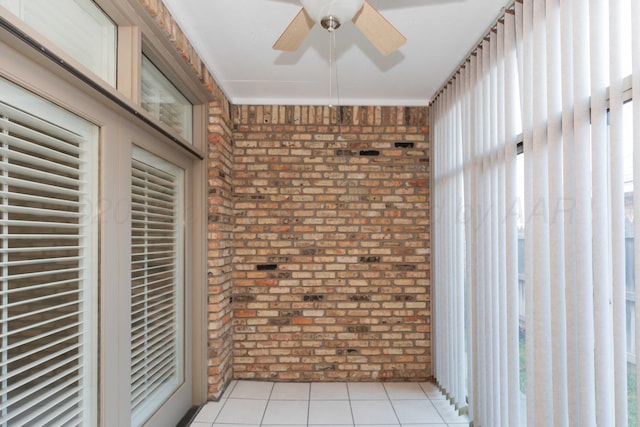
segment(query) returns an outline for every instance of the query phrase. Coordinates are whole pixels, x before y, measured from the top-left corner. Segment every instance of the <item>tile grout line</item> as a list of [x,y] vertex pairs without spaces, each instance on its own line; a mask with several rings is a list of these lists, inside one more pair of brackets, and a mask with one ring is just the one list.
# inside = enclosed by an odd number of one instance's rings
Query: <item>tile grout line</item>
[[399,418],[399,417],[390,395],[385,384],[383,382],[382,384],[383,388],[387,397],[398,422],[398,425],[401,426],[403,425]]
[[311,391],[312,383],[309,383],[308,395],[307,398],[308,398],[307,403],[307,419],[306,423],[307,427],[309,427],[310,416],[311,402]]
[[229,398],[231,395],[236,386],[237,386],[238,382],[235,382],[229,391],[229,395],[225,398],[224,396],[227,391],[227,390],[224,391],[222,395],[220,400],[224,400],[224,402],[220,408],[214,419],[212,424],[210,425],[213,427],[216,423],[222,412],[224,408],[228,402]]
[[[433,399],[429,396],[420,383],[419,382],[419,386],[423,392],[427,397],[429,401],[435,409],[436,411],[443,421],[443,423],[449,426],[450,422],[446,421],[443,415],[436,405],[434,404]],[[451,404],[450,401],[449,404]]]
[[270,404],[272,394],[275,387],[275,382],[271,382],[271,389],[267,398],[266,403],[259,425],[260,426],[262,427],[267,411],[269,407],[269,402]]
[[349,407],[352,421],[352,426],[356,427],[355,426],[355,419],[354,415],[353,410],[351,399],[349,386],[348,382],[345,382],[345,387],[347,391],[347,398],[349,403]]

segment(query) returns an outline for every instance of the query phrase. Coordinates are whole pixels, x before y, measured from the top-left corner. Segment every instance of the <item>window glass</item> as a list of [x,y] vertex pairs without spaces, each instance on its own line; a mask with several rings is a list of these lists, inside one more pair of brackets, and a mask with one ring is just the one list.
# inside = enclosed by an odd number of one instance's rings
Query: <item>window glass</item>
[[116,55],[117,27],[92,0],[0,0],[0,6],[4,6],[18,17],[36,30],[66,53],[111,85],[116,86]]
[[142,107],[163,123],[167,125],[188,141],[192,143],[192,105],[146,56],[142,56],[142,80],[141,99]]

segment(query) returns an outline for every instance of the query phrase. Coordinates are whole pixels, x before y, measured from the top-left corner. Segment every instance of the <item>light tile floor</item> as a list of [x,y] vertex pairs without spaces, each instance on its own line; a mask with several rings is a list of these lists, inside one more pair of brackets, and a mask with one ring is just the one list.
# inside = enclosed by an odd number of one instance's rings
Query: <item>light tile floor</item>
[[469,426],[468,416],[461,416],[432,383],[283,383],[248,381],[234,381],[228,388],[219,402],[210,402],[203,406],[192,423],[190,427],[301,427],[305,426],[322,427],[426,427]]

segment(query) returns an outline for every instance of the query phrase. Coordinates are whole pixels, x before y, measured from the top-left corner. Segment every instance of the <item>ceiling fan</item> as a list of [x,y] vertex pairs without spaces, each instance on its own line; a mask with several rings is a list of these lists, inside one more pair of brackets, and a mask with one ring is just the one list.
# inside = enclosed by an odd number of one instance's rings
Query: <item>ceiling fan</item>
[[396,50],[406,42],[406,38],[388,21],[366,0],[301,0],[303,7],[272,47],[277,50],[290,51],[296,51],[316,23],[331,32],[335,30],[347,21],[352,20],[355,25],[384,56],[388,55]]

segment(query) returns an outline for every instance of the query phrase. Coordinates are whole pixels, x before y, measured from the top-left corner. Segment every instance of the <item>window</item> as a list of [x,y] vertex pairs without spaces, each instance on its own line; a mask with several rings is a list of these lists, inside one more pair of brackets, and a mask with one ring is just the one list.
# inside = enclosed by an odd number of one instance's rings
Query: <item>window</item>
[[132,163],[132,188],[131,231],[132,235],[131,284],[131,378],[132,426],[142,425],[175,391],[184,379],[184,353],[183,306],[184,268],[183,203],[184,183],[183,170],[139,148],[134,148]]
[[116,55],[117,27],[92,0],[63,0],[59,1],[43,0],[0,0],[0,5],[6,8],[27,24],[35,29],[70,56],[76,60],[112,86],[116,86]]
[[97,130],[95,126],[13,85],[0,78],[0,258],[0,426],[19,425],[96,425],[95,403],[97,376],[95,355],[96,349],[97,229],[91,217],[96,212],[97,188],[97,164],[94,157],[97,145]]
[[147,57],[143,55],[142,60],[142,85],[141,102],[143,108],[184,138],[188,141],[192,143],[192,137],[193,109],[191,104],[165,76],[160,71]]

